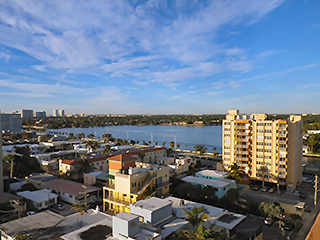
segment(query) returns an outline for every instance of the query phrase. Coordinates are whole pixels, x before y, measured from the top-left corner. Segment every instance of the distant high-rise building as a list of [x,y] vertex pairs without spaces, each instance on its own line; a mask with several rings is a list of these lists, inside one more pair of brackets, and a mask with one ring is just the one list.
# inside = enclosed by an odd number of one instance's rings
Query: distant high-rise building
[[301,116],[291,115],[287,120],[277,119],[268,119],[266,114],[262,114],[240,115],[238,110],[229,110],[225,120],[223,120],[223,139],[222,144],[223,164],[226,170],[235,162],[241,169],[247,173],[251,180],[255,180],[272,183],[278,185],[282,185],[287,187],[287,191],[291,192],[302,182],[302,142],[303,124]]
[[59,113],[57,109],[56,109],[54,110],[53,111],[53,117],[58,117],[59,115]]
[[0,112],[0,131],[4,131],[19,132],[22,130],[22,121],[21,116],[20,114],[12,113],[9,114]]
[[3,176],[3,161],[2,146],[2,134],[0,131],[0,193],[4,191]]
[[19,112],[21,116],[21,118],[33,118],[33,110],[30,110],[23,109],[19,110]]
[[65,117],[65,110],[61,109],[60,111],[60,115],[61,117]]
[[46,116],[46,112],[44,111],[38,111],[40,112],[35,112],[34,117],[39,118],[45,118]]

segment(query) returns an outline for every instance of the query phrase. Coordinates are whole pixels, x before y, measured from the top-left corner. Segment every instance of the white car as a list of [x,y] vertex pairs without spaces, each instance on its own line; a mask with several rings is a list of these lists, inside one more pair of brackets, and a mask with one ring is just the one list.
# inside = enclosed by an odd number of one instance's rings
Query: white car
[[34,211],[29,211],[26,213],[28,217],[29,216],[36,214],[35,213]]

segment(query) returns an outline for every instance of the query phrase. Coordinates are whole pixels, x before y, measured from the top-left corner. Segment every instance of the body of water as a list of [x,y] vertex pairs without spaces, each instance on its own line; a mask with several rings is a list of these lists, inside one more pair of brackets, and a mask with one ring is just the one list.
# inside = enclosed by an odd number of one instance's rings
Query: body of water
[[151,141],[155,144],[161,145],[166,141],[166,147],[169,147],[169,142],[176,140],[177,144],[180,144],[180,149],[189,150],[194,150],[194,145],[203,144],[208,148],[208,152],[213,152],[213,147],[216,147],[218,152],[221,153],[222,141],[222,125],[214,126],[195,127],[191,126],[165,126],[161,125],[151,126],[130,126],[126,125],[124,126],[101,127],[85,128],[75,128],[53,129],[48,129],[47,133],[55,133],[59,134],[64,133],[72,133],[76,134],[83,133],[87,136],[89,134],[94,134],[97,138],[106,133],[110,133],[115,138],[127,139],[137,141],[142,144],[143,141],[147,142]]

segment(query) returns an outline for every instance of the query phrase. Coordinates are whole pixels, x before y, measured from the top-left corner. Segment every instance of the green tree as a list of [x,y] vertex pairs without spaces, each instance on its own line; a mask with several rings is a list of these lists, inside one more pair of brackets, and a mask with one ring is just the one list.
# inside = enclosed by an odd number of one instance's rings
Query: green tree
[[213,155],[216,156],[218,155],[217,148],[215,147],[213,147]]
[[140,151],[138,155],[141,161],[142,163],[144,159],[146,154],[145,153],[145,152]]
[[78,213],[79,213],[81,217],[80,218],[80,227],[82,227],[82,215],[85,213],[87,213],[87,209],[86,211],[85,206],[80,205],[79,203],[74,203],[76,204],[73,204],[71,209],[73,209]]
[[166,142],[163,142],[162,145],[165,146],[166,144]]
[[236,179],[242,180],[242,177],[245,176],[245,172],[242,170],[240,168],[235,161],[233,164],[229,166],[229,173],[227,177],[231,179],[237,180]]
[[103,153],[108,153],[112,152],[111,146],[110,145],[106,145],[103,150]]
[[259,207],[266,217],[276,218],[279,217],[279,216],[281,212],[281,206],[280,208],[279,204],[274,203],[270,203],[262,202]]
[[193,227],[197,226],[198,224],[202,222],[206,219],[209,219],[209,215],[208,214],[204,212],[204,206],[199,207],[195,206],[194,207],[192,210],[188,211],[186,209],[182,209],[186,217],[185,219],[189,222],[190,222]]
[[199,145],[194,146],[195,152],[199,154],[201,156],[205,153],[207,152],[207,148],[203,145],[199,144]]
[[94,170],[94,166],[91,165],[90,161],[86,158],[82,158],[80,162],[80,166],[78,170],[78,175],[79,173],[81,177],[83,174],[84,173],[88,173]]
[[169,144],[170,148],[174,148],[175,144],[174,141],[171,141]]
[[176,147],[179,148],[180,148],[180,144],[177,144]]
[[104,140],[104,142],[109,142],[111,137],[112,137],[112,134],[106,133],[107,134],[103,134],[102,137]]
[[68,138],[71,139],[76,139],[76,136],[75,138],[74,133],[69,133]]

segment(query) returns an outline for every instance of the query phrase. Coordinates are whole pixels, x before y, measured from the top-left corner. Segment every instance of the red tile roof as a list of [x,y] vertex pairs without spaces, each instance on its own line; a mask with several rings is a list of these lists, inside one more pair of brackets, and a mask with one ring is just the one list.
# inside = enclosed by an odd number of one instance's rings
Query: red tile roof
[[109,160],[117,161],[121,162],[126,161],[136,160],[136,158],[132,156],[131,155],[133,154],[125,153],[123,154],[116,155],[108,158],[106,159]]
[[[80,159],[78,160],[62,160],[62,162],[60,163],[74,166],[75,165],[79,165],[81,161]],[[107,156],[103,156],[99,157],[94,157],[86,158],[91,162],[95,162],[102,161],[107,159]]]
[[46,187],[53,190],[58,191],[75,196],[77,196],[85,190],[82,186],[86,186],[87,188],[87,192],[92,192],[100,190],[99,188],[91,186],[76,182],[68,180],[57,179],[55,180],[50,182],[46,184]]

